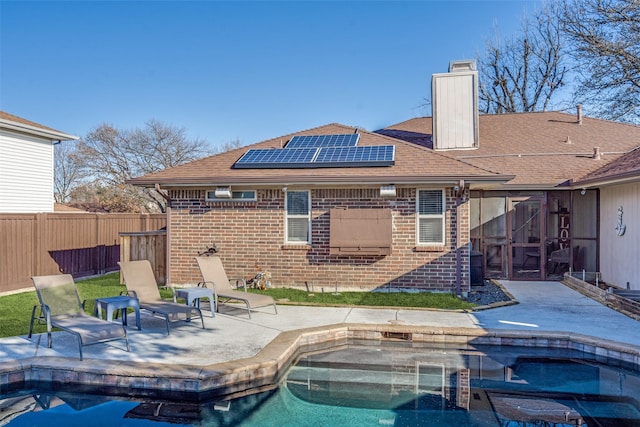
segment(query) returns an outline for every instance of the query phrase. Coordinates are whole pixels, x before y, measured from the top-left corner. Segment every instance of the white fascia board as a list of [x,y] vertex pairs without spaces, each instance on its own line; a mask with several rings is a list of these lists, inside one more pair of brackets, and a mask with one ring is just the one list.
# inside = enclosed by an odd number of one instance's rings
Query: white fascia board
[[9,130],[28,134],[52,140],[78,140],[79,137],[51,130],[49,130],[33,126],[3,119],[0,119],[0,127]]

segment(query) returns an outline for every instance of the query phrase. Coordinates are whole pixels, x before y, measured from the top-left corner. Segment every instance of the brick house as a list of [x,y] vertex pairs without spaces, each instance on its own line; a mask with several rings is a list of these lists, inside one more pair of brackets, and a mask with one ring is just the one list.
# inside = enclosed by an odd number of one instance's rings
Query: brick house
[[[170,251],[171,283],[192,283],[200,280],[194,257],[212,244],[216,245],[230,275],[250,277],[260,268],[270,271],[275,286],[352,289],[372,289],[384,286],[452,291],[460,282],[465,292],[469,282],[468,185],[486,185],[503,183],[511,177],[472,166],[414,144],[339,124],[331,124],[237,149],[132,180],[135,185],[159,185],[169,193],[168,228]],[[291,167],[265,168],[240,168],[235,164],[250,150],[267,149],[280,150],[293,136],[357,135],[359,147],[394,146],[393,164],[382,166]],[[336,231],[338,215],[345,226]]]
[[[448,73],[434,75],[432,82],[433,117],[416,118],[372,132],[335,123],[279,137],[131,180],[134,185],[160,187],[168,192],[169,281],[176,284],[194,283],[200,279],[193,256],[215,243],[230,275],[250,277],[259,270],[271,271],[274,286],[351,289],[402,288],[468,292],[471,282],[471,264],[479,258],[482,276],[521,280],[557,279],[568,269],[587,268],[595,272],[599,266],[598,190],[574,186],[574,182],[640,145],[640,127],[556,112],[480,115],[477,108],[477,74],[472,63],[453,63]],[[340,148],[314,146],[313,155],[290,148],[305,137],[312,142],[347,138],[357,134],[351,154],[380,150],[382,157],[328,160],[328,154],[338,152]]]

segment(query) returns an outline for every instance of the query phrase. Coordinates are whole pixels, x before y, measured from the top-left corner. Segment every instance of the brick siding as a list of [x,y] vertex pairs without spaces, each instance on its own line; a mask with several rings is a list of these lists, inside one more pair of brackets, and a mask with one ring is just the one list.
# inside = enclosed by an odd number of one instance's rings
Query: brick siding
[[[378,187],[366,189],[311,189],[312,229],[312,245],[284,245],[285,210],[285,193],[280,189],[257,189],[257,201],[239,202],[205,202],[205,189],[171,190],[170,195],[172,200],[169,220],[171,281],[175,284],[197,283],[201,278],[194,257],[215,242],[229,277],[251,277],[260,269],[268,270],[272,275],[272,285],[278,287],[312,288],[317,292],[339,289],[368,290],[381,287],[408,288],[449,292],[456,289],[456,220],[465,227],[459,240],[462,264],[460,289],[464,292],[469,290],[469,258],[468,245],[463,242],[469,242],[469,202],[463,203],[458,210],[461,218],[456,218],[456,200],[450,188],[446,189],[446,244],[442,247],[416,247],[416,188],[398,188],[397,197],[390,199],[380,198]],[[338,257],[329,255],[329,210],[336,207],[355,208],[391,208],[393,217],[393,245],[391,255],[370,257]]]

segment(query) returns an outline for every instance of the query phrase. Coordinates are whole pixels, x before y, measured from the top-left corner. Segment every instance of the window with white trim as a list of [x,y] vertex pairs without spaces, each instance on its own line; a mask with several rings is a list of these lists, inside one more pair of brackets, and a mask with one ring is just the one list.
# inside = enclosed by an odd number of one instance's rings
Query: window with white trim
[[310,195],[309,191],[288,191],[286,194],[286,200],[285,211],[286,209],[285,239],[286,243],[297,244],[310,244],[310,236],[311,215],[310,206]]
[[417,245],[445,245],[445,199],[444,190],[438,189],[432,190],[417,190],[416,210],[417,214]]

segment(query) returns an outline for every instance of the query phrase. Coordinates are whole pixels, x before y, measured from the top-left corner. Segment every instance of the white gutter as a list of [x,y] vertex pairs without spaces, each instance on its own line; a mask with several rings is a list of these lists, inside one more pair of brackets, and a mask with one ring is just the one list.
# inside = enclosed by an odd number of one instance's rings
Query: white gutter
[[25,133],[36,136],[43,137],[47,139],[59,141],[66,140],[77,140],[80,138],[73,135],[67,134],[53,130],[44,129],[39,127],[8,120],[4,119],[0,119],[0,129],[5,129],[18,132]]

